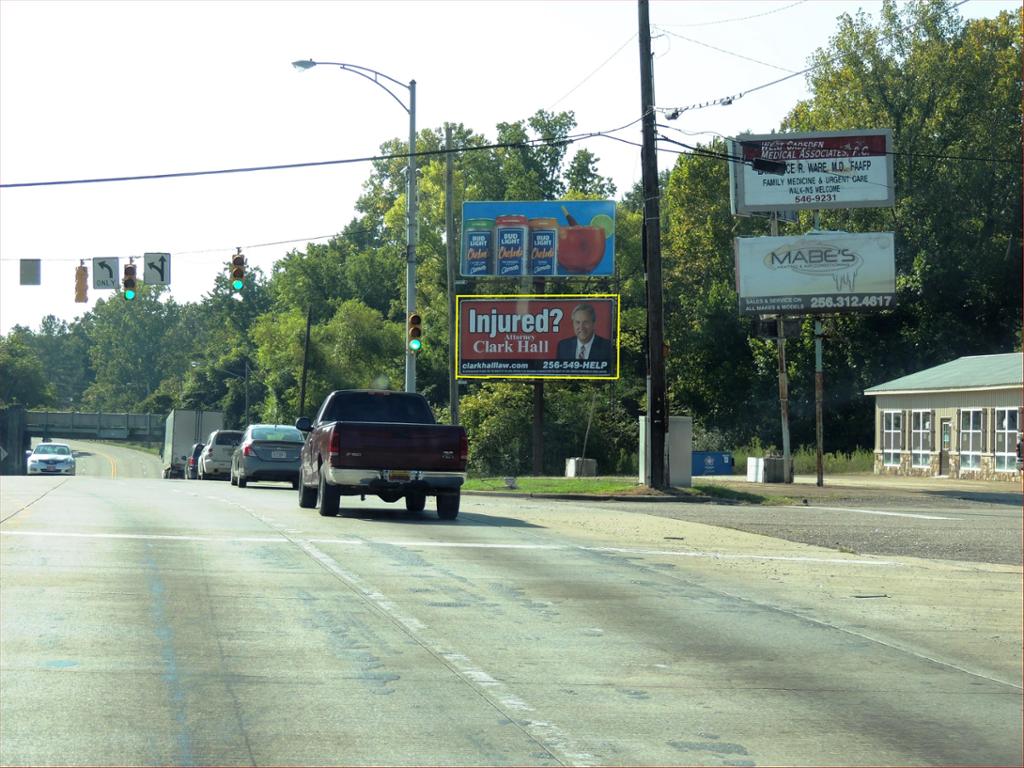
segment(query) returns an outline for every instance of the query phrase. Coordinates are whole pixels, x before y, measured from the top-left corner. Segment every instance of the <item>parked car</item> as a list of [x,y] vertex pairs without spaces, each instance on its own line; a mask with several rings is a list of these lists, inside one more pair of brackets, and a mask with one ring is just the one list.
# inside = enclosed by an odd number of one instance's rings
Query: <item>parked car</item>
[[37,445],[27,457],[27,475],[76,475],[76,464],[72,449],[69,445],[63,443],[49,442],[44,442]]
[[242,436],[242,431],[221,429],[211,432],[199,457],[197,469],[198,480],[215,479],[213,478],[228,479],[230,472],[232,455]]
[[255,424],[249,426],[243,433],[241,441],[233,453],[230,471],[230,482],[243,489],[249,482],[270,481],[281,481],[290,482],[293,489],[297,488],[300,450],[304,441],[304,436],[297,428],[289,425]]
[[198,461],[204,447],[204,443],[195,443],[192,447],[190,454],[187,459],[184,474],[186,479],[198,479]]

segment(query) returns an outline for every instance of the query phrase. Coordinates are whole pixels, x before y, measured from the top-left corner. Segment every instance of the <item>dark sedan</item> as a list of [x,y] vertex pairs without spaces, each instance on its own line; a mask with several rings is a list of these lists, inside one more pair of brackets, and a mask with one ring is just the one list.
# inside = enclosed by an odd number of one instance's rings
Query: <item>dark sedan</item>
[[198,479],[198,465],[199,459],[205,445],[204,443],[195,443],[192,448],[191,454],[186,461],[185,474],[185,479]]
[[249,482],[272,481],[282,481],[291,483],[293,488],[297,487],[299,467],[299,453],[304,440],[303,434],[292,425],[254,424],[246,429],[232,456],[230,475],[231,484],[244,488]]

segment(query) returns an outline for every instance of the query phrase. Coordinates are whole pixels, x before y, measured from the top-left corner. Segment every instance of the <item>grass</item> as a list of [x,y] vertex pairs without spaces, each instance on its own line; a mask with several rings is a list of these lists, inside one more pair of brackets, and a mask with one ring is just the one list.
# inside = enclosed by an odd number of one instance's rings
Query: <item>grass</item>
[[735,490],[716,483],[696,483],[690,488],[674,488],[666,492],[657,491],[641,485],[634,479],[627,477],[593,477],[575,478],[553,477],[515,477],[515,488],[509,488],[503,477],[468,478],[462,490],[503,493],[592,495],[598,497],[612,496],[657,497],[671,496],[680,498],[693,497],[707,497],[753,504],[780,504],[793,502],[787,497],[771,496]]
[[131,441],[98,439],[90,441],[93,442],[114,446],[131,448],[136,450],[154,455],[159,456],[161,452],[160,446],[155,443],[144,443]]

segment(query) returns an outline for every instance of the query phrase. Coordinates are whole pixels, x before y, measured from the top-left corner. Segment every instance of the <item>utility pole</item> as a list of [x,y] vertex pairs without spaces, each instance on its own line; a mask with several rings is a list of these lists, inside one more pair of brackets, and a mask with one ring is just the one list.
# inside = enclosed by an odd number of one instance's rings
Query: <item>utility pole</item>
[[446,165],[445,180],[446,255],[447,261],[448,313],[449,363],[449,388],[450,422],[453,426],[459,424],[458,382],[456,378],[455,321],[456,304],[455,300],[456,290],[455,242],[456,238],[454,221],[453,200],[453,167],[451,137],[451,125],[446,123],[445,130]]
[[300,391],[298,416],[304,416],[306,389],[306,384],[308,368],[308,357],[310,336],[311,320],[311,304],[307,309],[306,323],[304,340],[302,369],[300,387]]
[[821,320],[815,320],[814,328],[815,342],[815,410],[816,432],[816,469],[817,475],[816,484],[819,488],[823,486],[823,354],[822,344],[823,328]]
[[[781,417],[783,452],[783,464],[784,484],[793,482],[791,456],[789,422],[788,385],[788,375],[785,354],[784,316],[780,314],[777,319],[778,380]],[[770,233],[772,237],[778,237],[778,212],[772,211],[770,221]]]
[[649,381],[647,411],[650,440],[650,486],[662,490],[668,486],[665,469],[665,446],[667,430],[666,407],[666,382],[664,352],[662,277],[661,273],[659,184],[656,151],[653,73],[648,0],[638,0],[639,14],[639,34],[642,113],[642,182],[644,201],[645,260],[648,325],[648,377]]

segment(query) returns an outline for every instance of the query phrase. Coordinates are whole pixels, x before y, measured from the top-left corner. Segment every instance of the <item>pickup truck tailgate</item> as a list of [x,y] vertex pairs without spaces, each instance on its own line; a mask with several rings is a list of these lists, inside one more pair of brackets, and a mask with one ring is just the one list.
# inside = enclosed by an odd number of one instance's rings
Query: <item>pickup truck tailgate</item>
[[337,467],[368,469],[401,469],[431,471],[465,471],[465,434],[462,427],[448,425],[370,422],[336,422],[335,427],[338,445],[331,447],[331,465]]

